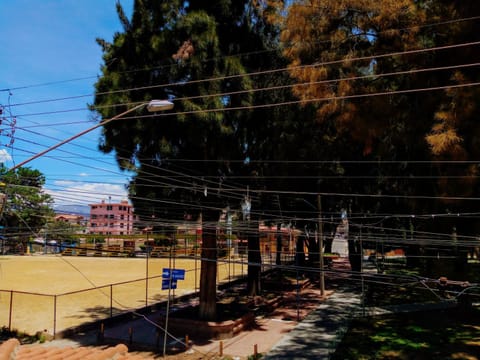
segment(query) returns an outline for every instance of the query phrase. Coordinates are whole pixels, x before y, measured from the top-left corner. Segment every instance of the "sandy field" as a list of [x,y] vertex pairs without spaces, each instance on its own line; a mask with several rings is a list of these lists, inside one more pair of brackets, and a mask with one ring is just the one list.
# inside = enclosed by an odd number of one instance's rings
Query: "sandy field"
[[[173,259],[148,258],[148,290],[146,285],[147,263],[146,258],[131,258],[87,257],[52,255],[27,255],[23,256],[0,256],[0,326],[18,330],[30,334],[45,330],[52,335],[68,328],[128,311],[157,303],[167,299],[168,290],[162,290],[162,268],[185,269],[185,280],[177,280],[177,290],[171,290],[171,296],[175,297],[198,289],[200,276],[200,260],[180,258]],[[247,274],[247,266],[238,261],[218,262],[218,270],[217,283],[225,282]]]

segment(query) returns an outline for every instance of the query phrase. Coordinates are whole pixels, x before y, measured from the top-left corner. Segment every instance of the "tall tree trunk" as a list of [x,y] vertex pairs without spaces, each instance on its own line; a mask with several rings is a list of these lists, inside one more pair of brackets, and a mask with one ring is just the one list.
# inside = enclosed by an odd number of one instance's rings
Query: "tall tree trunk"
[[299,267],[304,267],[305,265],[305,260],[304,241],[304,237],[305,236],[301,235],[297,237],[296,242],[295,261],[295,265]]
[[216,231],[214,226],[210,225],[205,226],[203,222],[202,231],[201,267],[200,281],[199,308],[199,318],[203,320],[210,321],[216,320],[216,289],[217,267],[217,252]]
[[[247,287],[247,291],[248,295],[253,296],[259,295],[261,290],[261,257],[259,236],[258,229],[258,224],[255,228],[251,226],[250,221],[247,222],[248,240],[248,266]],[[257,224],[257,221],[252,223]]]
[[350,263],[352,272],[353,271],[360,272],[361,270],[361,266],[362,258],[360,246],[359,241],[356,239],[350,234],[349,233],[347,242],[348,244],[349,261]]
[[281,265],[281,261],[282,243],[282,238],[281,227],[281,223],[278,223],[277,225],[276,244],[276,265]]

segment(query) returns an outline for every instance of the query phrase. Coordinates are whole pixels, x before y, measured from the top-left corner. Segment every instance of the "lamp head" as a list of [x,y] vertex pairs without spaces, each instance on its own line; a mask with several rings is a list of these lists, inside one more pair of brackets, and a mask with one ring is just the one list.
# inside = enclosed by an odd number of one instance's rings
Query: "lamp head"
[[173,109],[174,105],[173,103],[167,100],[151,100],[148,104],[146,109],[150,112],[164,111]]

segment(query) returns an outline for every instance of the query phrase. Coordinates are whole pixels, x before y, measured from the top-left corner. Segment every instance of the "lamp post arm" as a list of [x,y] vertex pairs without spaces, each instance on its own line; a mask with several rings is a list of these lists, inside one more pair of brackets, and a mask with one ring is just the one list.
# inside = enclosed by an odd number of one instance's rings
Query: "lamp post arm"
[[89,128],[84,130],[79,133],[72,136],[44,150],[17,164],[9,169],[8,171],[13,171],[32,161],[61,146],[96,129],[110,122],[118,119],[127,114],[147,105],[149,103],[142,103],[115,116],[109,119],[107,119]]

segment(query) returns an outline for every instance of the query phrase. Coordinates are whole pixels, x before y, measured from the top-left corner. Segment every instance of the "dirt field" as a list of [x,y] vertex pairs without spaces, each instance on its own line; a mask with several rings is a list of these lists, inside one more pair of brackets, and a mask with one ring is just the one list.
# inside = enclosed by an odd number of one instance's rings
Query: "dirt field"
[[[146,287],[147,262],[145,258],[105,258],[50,255],[33,255],[29,256],[0,256],[0,326],[4,326],[31,334],[44,330],[52,334],[83,323],[108,317],[132,309],[137,309],[167,299],[168,290],[161,290],[162,284],[161,276],[163,268],[185,269],[185,280],[178,280],[176,290],[172,290],[171,294],[176,296],[191,292],[198,288],[200,276],[200,261],[192,259],[174,259],[152,258],[148,259],[148,292]],[[246,274],[248,268],[239,262],[219,262],[217,283],[224,282]]]

